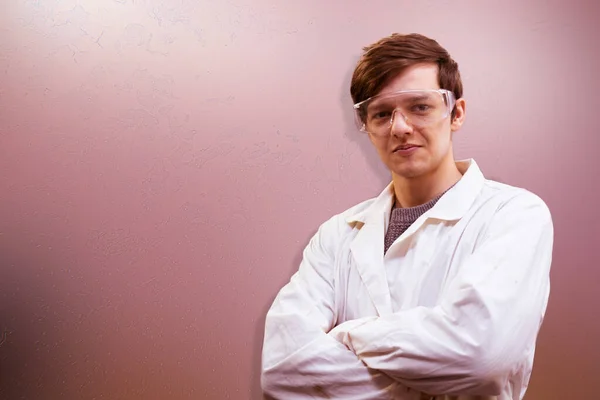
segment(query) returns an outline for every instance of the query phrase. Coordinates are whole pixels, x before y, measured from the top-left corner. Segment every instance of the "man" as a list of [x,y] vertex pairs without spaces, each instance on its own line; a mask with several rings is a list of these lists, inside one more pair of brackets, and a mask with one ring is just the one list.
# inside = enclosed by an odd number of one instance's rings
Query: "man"
[[358,126],[368,137],[392,175],[392,182],[378,197],[359,204],[323,223],[304,251],[300,268],[278,295],[267,315],[263,352],[262,386],[265,394],[277,399],[522,399],[530,378],[536,340],[549,297],[549,277],[553,244],[553,223],[546,203],[529,191],[485,179],[474,160],[454,161],[451,136],[462,126],[466,114],[458,65],[436,41],[417,34],[404,35],[394,34],[368,46],[357,65],[350,85]]

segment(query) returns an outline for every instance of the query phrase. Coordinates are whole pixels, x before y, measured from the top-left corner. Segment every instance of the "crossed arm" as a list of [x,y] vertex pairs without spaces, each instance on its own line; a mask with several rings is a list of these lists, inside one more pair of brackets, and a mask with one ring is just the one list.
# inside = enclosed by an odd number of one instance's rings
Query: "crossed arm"
[[439,304],[434,308],[417,307],[389,315],[349,321],[334,327],[333,261],[337,228],[333,219],[322,225],[305,250],[299,270],[279,293],[267,315],[263,354],[262,384],[264,392],[278,399],[338,398],[353,399],[375,399],[408,398],[414,391],[435,394],[497,395],[505,385],[513,370],[533,348],[546,306],[549,290],[549,273],[552,255],[553,229],[550,213],[542,201],[531,195],[520,195],[505,204],[490,223],[486,238],[466,262],[450,283]]

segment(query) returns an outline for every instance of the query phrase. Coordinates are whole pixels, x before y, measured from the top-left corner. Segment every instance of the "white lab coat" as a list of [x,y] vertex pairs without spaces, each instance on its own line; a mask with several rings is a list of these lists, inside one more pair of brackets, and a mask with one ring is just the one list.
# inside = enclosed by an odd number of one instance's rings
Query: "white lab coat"
[[376,198],[361,203],[323,223],[306,248],[299,269],[277,296],[266,317],[261,379],[264,392],[276,399],[429,399],[482,399],[517,400],[524,396],[532,368],[536,338],[547,306],[553,243],[553,225],[549,209],[539,197],[528,191],[485,179],[474,160],[456,162],[464,177],[398,238],[384,256],[384,236],[393,199],[393,189],[391,184]]

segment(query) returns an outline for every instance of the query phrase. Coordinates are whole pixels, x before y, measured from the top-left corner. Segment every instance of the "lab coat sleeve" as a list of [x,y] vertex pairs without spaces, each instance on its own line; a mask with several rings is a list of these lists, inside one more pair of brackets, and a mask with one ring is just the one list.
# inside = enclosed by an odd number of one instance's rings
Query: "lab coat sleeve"
[[369,367],[383,372],[409,387],[430,394],[499,395],[512,373],[533,351],[546,308],[550,289],[549,278],[553,246],[553,225],[550,212],[543,201],[528,191],[508,201],[498,209],[489,224],[483,240],[474,250],[470,257],[450,280],[438,305],[432,308],[418,307],[375,319],[356,320],[338,326],[330,334],[349,348]]
[[327,334],[335,323],[334,286],[334,256],[339,238],[335,220],[332,219],[321,226],[304,251],[301,265],[288,284],[281,289],[268,312],[266,318],[262,357],[261,385],[265,394],[273,398],[290,400],[299,399],[336,398],[351,399],[389,399],[402,398],[402,391],[407,389],[388,376],[365,366],[351,350]]

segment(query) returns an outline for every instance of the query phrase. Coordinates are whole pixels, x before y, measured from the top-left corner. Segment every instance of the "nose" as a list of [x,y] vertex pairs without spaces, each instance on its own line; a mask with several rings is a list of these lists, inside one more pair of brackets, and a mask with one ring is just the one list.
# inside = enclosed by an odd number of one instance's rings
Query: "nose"
[[401,113],[397,108],[393,113],[391,119],[390,118],[391,134],[396,135],[407,134],[412,133],[412,126],[408,122],[408,118]]

